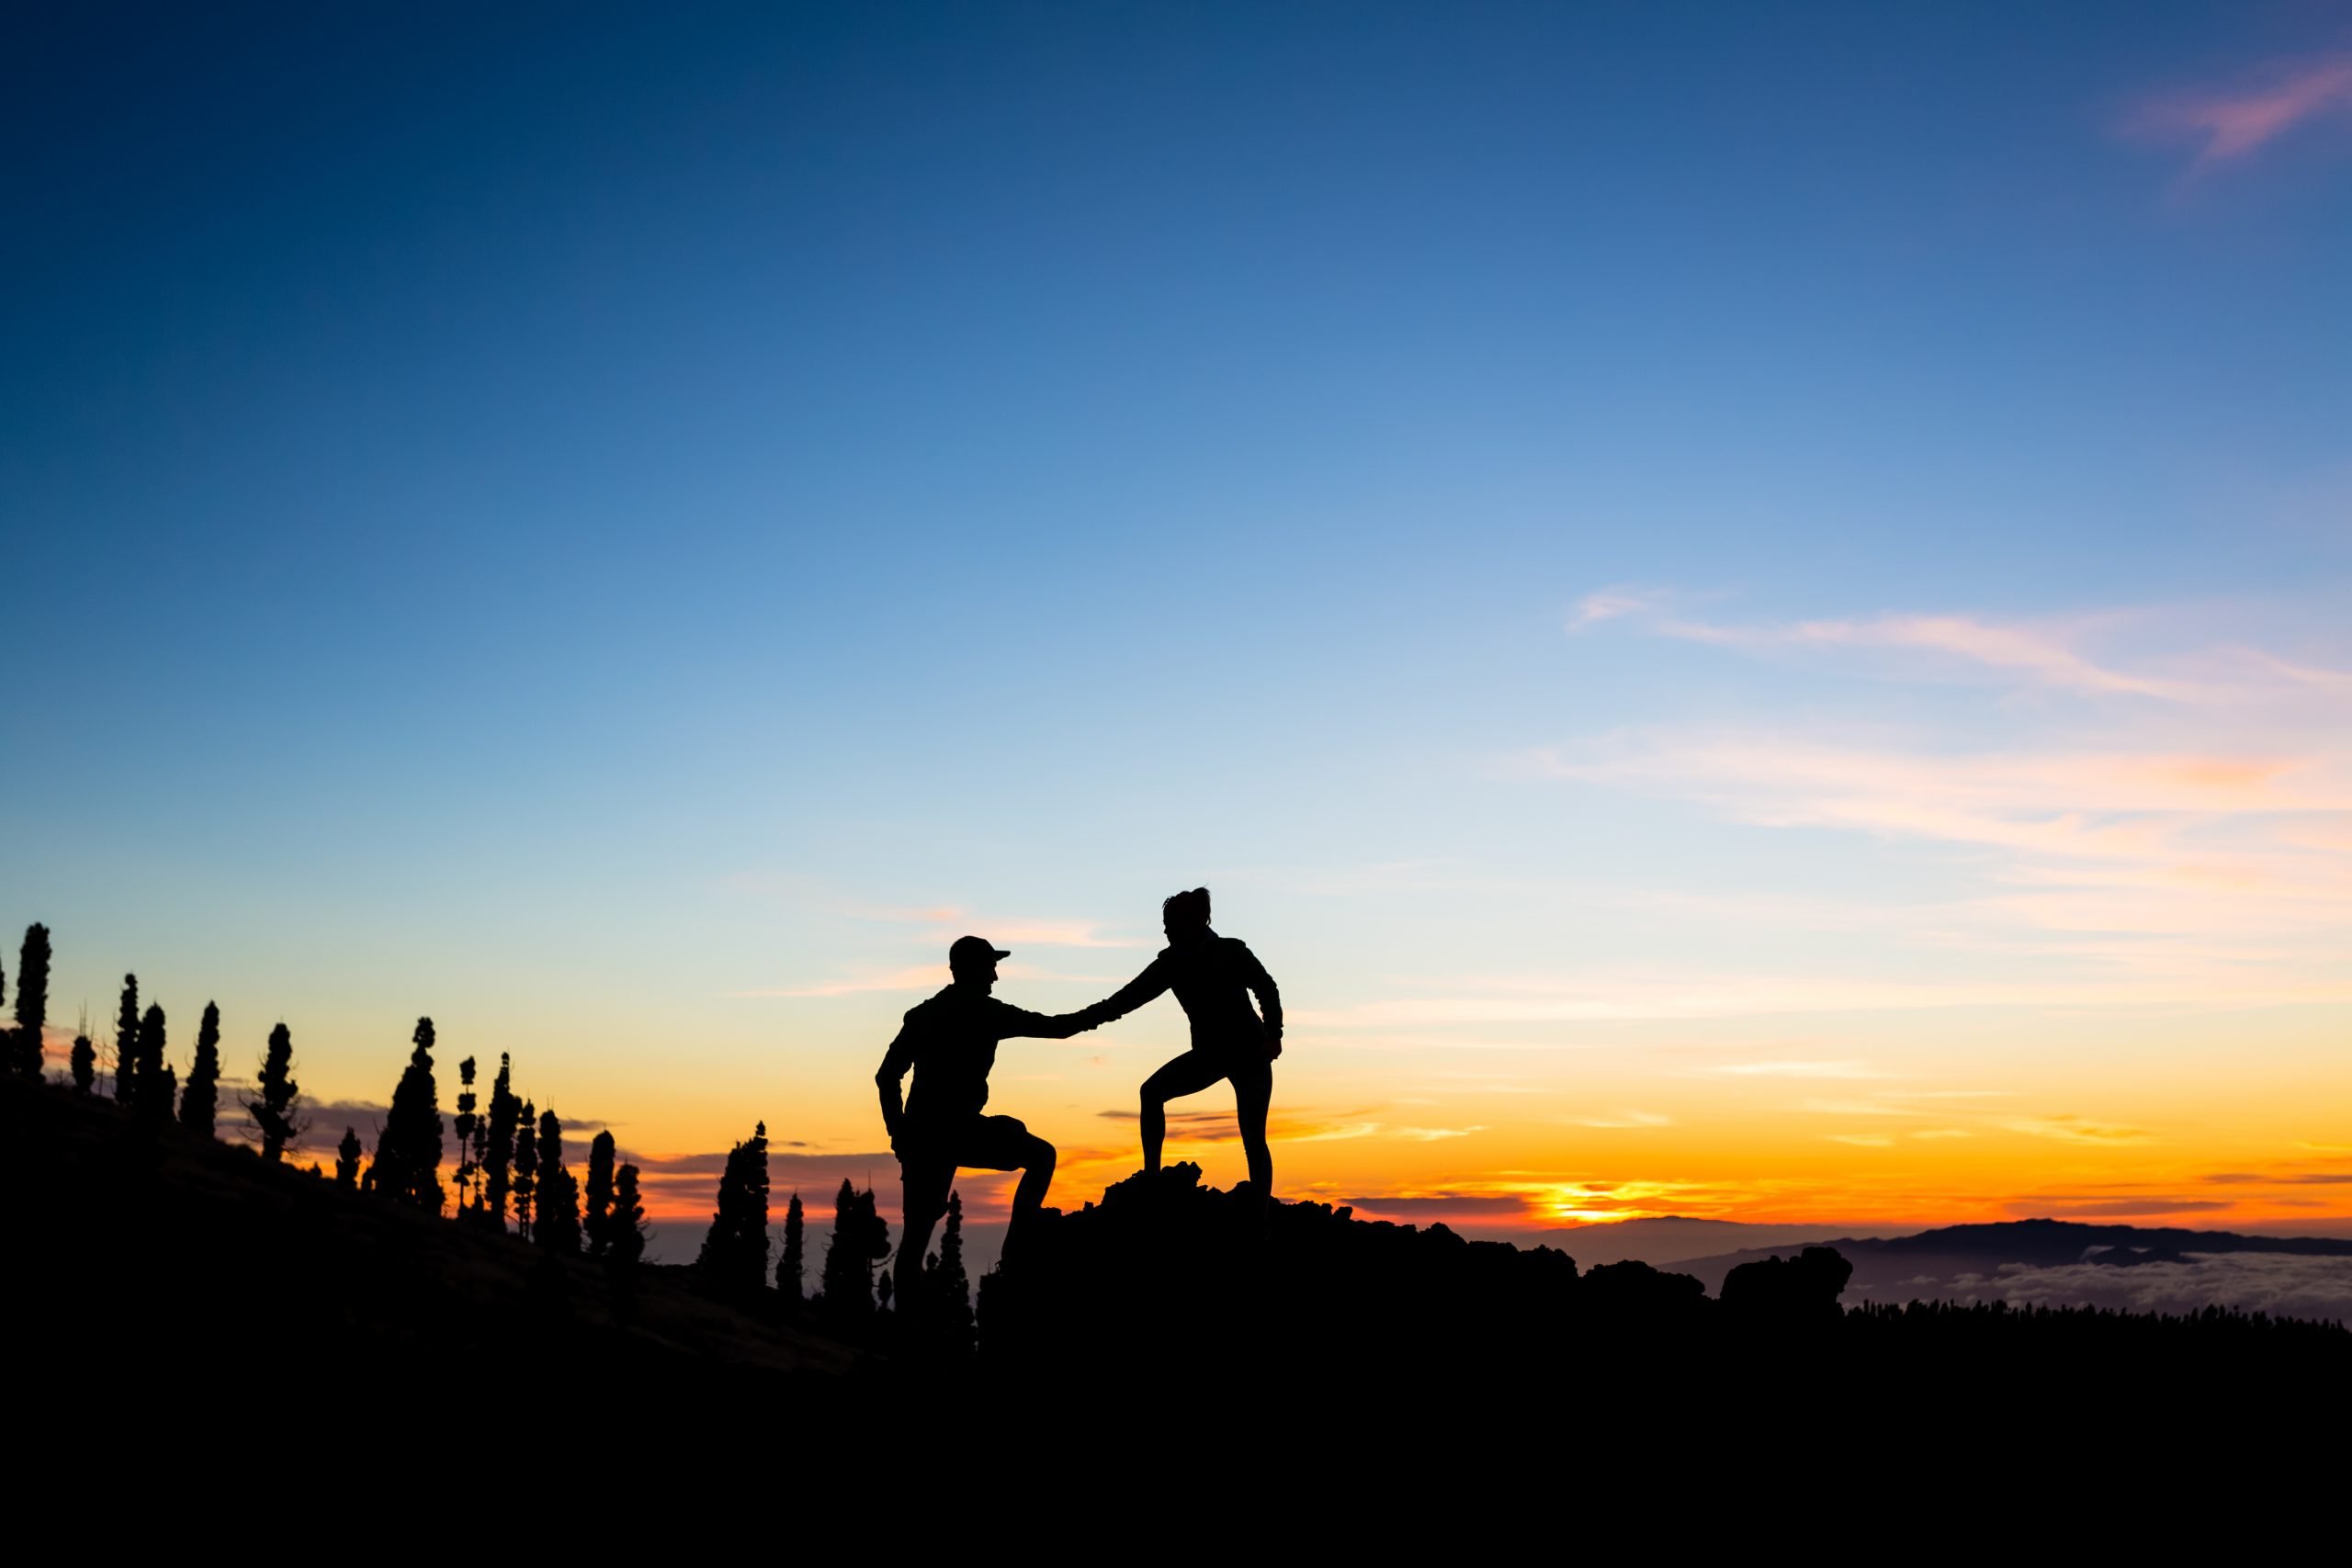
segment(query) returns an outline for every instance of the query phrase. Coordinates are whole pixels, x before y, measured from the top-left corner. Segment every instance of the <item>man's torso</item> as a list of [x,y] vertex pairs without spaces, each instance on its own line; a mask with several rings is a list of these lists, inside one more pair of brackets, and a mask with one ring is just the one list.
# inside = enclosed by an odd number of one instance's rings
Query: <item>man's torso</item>
[[950,986],[907,1013],[907,1023],[920,1032],[913,1055],[913,1080],[906,1108],[910,1119],[922,1124],[939,1124],[978,1115],[989,1101],[989,1079],[999,1043],[1021,1014],[1008,1004]]

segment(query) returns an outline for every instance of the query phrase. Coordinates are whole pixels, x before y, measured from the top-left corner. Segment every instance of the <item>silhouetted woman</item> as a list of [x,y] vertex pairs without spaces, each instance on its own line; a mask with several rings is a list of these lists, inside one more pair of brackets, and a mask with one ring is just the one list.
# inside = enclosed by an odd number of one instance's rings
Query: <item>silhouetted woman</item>
[[1173,990],[1190,1021],[1192,1048],[1157,1070],[1141,1088],[1141,1122],[1145,1169],[1159,1169],[1167,1100],[1200,1092],[1224,1078],[1233,1084],[1239,1128],[1250,1179],[1261,1199],[1271,1199],[1272,1164],[1266,1132],[1272,1085],[1272,1063],[1281,1053],[1283,1018],[1278,990],[1264,967],[1239,940],[1218,937],[1210,926],[1210,894],[1204,887],[1173,895],[1162,903],[1168,945],[1132,983],[1084,1012],[1101,1023],[1129,1013],[1166,991]]

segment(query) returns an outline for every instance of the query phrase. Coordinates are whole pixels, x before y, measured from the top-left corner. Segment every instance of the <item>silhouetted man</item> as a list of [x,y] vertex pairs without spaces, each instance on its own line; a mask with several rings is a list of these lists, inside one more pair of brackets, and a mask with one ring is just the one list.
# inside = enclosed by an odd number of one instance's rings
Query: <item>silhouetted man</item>
[[[955,941],[948,954],[953,983],[909,1011],[876,1075],[884,1119],[903,1170],[903,1231],[894,1274],[904,1312],[919,1291],[927,1242],[943,1213],[959,1168],[1021,1171],[1005,1247],[1008,1256],[1046,1192],[1055,1169],[1056,1150],[1014,1117],[984,1115],[998,1042],[1011,1037],[1064,1039],[1096,1026],[1085,1013],[1049,1017],[1017,1008],[991,997],[999,960],[1009,954],[969,934]],[[902,1106],[900,1082],[911,1066],[913,1087]]]
[[[1167,1100],[1203,1091],[1223,1078],[1231,1080],[1250,1180],[1262,1199],[1270,1200],[1272,1172],[1266,1127],[1271,1098],[1272,1061],[1282,1054],[1283,1018],[1278,990],[1267,971],[1241,941],[1218,936],[1210,927],[1210,895],[1204,887],[1172,895],[1163,902],[1163,924],[1170,943],[1134,982],[1078,1015],[1092,1025],[1116,1020],[1172,988],[1190,1021],[1192,1048],[1154,1073],[1140,1089],[1144,1169],[1155,1173],[1160,1167]],[[1253,991],[1264,1017],[1250,1004]]]

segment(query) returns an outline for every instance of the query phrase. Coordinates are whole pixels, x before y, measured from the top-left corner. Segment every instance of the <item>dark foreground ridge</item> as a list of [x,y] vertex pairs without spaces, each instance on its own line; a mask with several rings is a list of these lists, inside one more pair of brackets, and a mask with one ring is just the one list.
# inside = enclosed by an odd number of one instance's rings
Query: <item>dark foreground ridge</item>
[[2221,1388],[2258,1400],[2265,1379],[2311,1376],[2352,1393],[2352,1332],[2220,1308],[2183,1316],[1930,1303],[1853,1305],[1840,1302],[1852,1267],[1831,1247],[1754,1259],[1730,1269],[1713,1297],[1693,1276],[1628,1260],[1580,1270],[1561,1250],[1464,1239],[1448,1229],[1354,1220],[1347,1208],[1282,1202],[1264,1216],[1247,1189],[1229,1193],[1201,1186],[1198,1168],[1179,1164],[1157,1178],[1131,1177],[1078,1213],[1046,1216],[1022,1268],[984,1280],[979,1309],[984,1349],[997,1370],[1048,1384],[1064,1375],[1165,1378],[1174,1386],[1217,1386],[1241,1376],[1314,1393],[1334,1409],[1359,1393],[1409,1407],[1507,1407],[1608,1396],[1633,1413],[1706,1408],[1758,1379],[1825,1392],[1816,1412],[1841,1419],[1847,1407],[1826,1392],[1901,1376],[1912,1391],[1976,1407],[2096,1379],[2104,1403],[2144,1405],[2180,1420]]
[[1617,1431],[1717,1419],[1769,1393],[1781,1430],[1842,1431],[1898,1386],[1905,1408],[1993,1425],[2064,1391],[2096,1390],[2100,1408],[2191,1433],[2222,1404],[2241,1417],[2352,1393],[2352,1333],[2218,1310],[2183,1318],[1980,1307],[1841,1308],[1849,1265],[1832,1248],[1741,1266],[1711,1298],[1693,1277],[1628,1261],[1581,1270],[1560,1250],[1464,1240],[1444,1228],[1358,1221],[1347,1210],[1207,1189],[1190,1164],[1122,1182],[1075,1213],[1043,1213],[1027,1254],[981,1282],[978,1334],[933,1332],[921,1313],[883,1311],[835,1330],[773,1288],[748,1294],[694,1268],[624,1268],[424,1211],[56,1086],[0,1079],[0,1179],[20,1224],[0,1327],[13,1344],[54,1348],[12,1375],[12,1393],[71,1421],[108,1419],[162,1397],[179,1368],[209,1367],[228,1405],[280,1427],[357,1422],[376,1439],[426,1437],[482,1387],[587,1410],[615,1428],[723,1418],[758,1434],[736,1457],[759,1463],[845,1441],[904,1442],[911,1431],[961,1432],[984,1410],[992,1434],[1057,1430],[1074,1415],[1123,1400],[1142,1431],[1250,1410],[1341,1441],[1360,1420],[1429,1431],[1473,1430],[1601,1404]]

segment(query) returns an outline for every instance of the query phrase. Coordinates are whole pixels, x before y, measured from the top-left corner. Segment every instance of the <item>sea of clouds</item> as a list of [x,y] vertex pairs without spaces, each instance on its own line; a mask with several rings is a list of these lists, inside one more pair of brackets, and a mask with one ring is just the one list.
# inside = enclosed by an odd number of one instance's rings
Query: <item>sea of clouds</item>
[[2186,1254],[2186,1260],[2119,1267],[2082,1263],[2048,1267],[2006,1264],[1991,1274],[1962,1274],[1944,1284],[1950,1299],[2041,1305],[2091,1305],[2135,1312],[2186,1313],[2220,1305],[2294,1317],[2352,1322],[2352,1258],[2238,1252],[2223,1254]]

